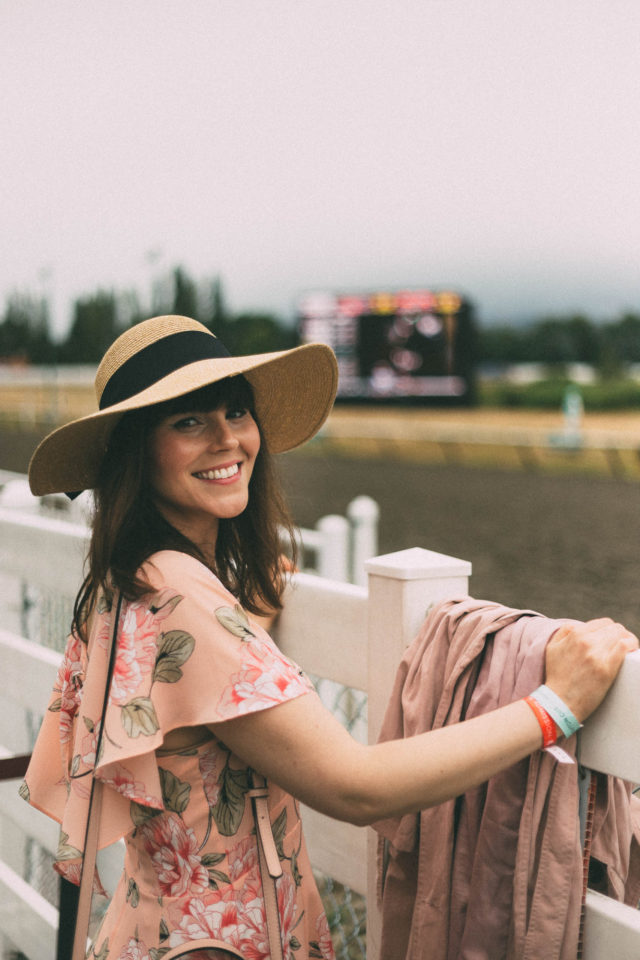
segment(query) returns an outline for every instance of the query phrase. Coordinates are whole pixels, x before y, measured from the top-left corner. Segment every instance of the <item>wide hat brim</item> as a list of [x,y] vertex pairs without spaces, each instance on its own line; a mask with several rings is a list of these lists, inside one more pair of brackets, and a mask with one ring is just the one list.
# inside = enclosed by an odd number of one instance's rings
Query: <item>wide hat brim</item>
[[308,344],[286,351],[246,356],[202,359],[179,368],[127,399],[56,429],[41,442],[34,453],[29,466],[29,482],[32,493],[38,496],[59,492],[79,491],[94,488],[112,430],[124,413],[183,395],[228,377],[243,374],[253,388],[257,418],[269,451],[279,453],[293,449],[311,438],[325,422],[334,402],[338,381],[337,361],[330,348],[322,344]]

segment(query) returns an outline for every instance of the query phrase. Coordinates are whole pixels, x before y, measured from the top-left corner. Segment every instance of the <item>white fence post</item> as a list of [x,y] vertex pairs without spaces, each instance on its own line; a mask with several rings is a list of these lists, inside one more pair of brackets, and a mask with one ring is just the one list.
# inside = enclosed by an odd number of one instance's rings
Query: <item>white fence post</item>
[[364,494],[353,499],[348,506],[346,513],[351,526],[351,571],[350,581],[355,584],[365,586],[367,582],[367,573],[365,569],[365,561],[377,555],[378,549],[378,526],[380,509],[376,501]]
[[349,552],[349,524],[346,518],[338,515],[327,515],[319,520],[316,527],[321,539],[320,545],[317,553],[317,572],[319,576],[344,582],[349,582],[348,556]]
[[[406,647],[416,635],[427,611],[434,602],[454,596],[467,594],[471,566],[469,562],[419,548],[413,548],[366,561],[369,584],[368,625],[368,712],[369,742],[376,742],[391,692],[397,668]],[[378,960],[380,944],[380,919],[376,902],[376,868],[377,834],[369,828],[367,851],[367,960]]]

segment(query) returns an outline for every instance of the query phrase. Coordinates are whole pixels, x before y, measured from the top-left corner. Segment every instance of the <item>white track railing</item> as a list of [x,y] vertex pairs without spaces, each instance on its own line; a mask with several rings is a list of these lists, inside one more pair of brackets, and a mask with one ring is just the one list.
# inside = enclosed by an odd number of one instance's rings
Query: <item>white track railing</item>
[[[283,650],[310,672],[368,693],[368,739],[376,740],[399,660],[433,601],[468,592],[470,563],[417,548],[367,561],[368,587],[329,581],[307,574],[297,574],[288,590],[276,637]],[[0,928],[12,945],[34,960],[54,960],[56,911],[23,879],[26,857],[23,836],[53,852],[57,841],[55,826],[16,797],[16,783],[6,783],[0,788],[1,840],[0,885]],[[27,577],[41,589],[59,591],[70,597],[75,593],[82,562],[78,532],[71,523],[34,517],[18,523],[15,511],[0,511],[0,570]],[[637,692],[640,688],[640,652],[628,656],[622,671],[605,703],[585,727],[581,737],[581,758],[584,765],[640,782],[640,712],[637,708]],[[59,655],[9,632],[0,630],[0,655],[4,668],[4,692],[0,708],[0,739],[4,752],[19,753],[29,748],[33,703],[45,704]],[[368,896],[368,959],[378,960],[379,926],[375,896],[375,836],[371,830],[333,821],[305,808],[303,815],[312,860],[322,871]],[[640,956],[640,913],[590,891],[587,901],[584,960],[637,960]],[[117,874],[121,856],[117,846],[102,856],[108,877]]]

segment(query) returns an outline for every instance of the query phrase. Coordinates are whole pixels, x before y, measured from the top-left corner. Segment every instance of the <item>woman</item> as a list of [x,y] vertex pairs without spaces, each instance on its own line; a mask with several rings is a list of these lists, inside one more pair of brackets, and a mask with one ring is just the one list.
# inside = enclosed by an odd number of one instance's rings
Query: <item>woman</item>
[[[334,817],[362,824],[417,810],[458,795],[555,739],[556,727],[540,704],[520,701],[468,722],[407,740],[368,746],[357,745],[321,704],[302,672],[279,652],[263,629],[280,607],[285,575],[278,544],[278,526],[289,523],[269,468],[269,452],[285,451],[313,436],[328,415],[336,390],[336,363],[328,347],[312,345],[276,354],[232,358],[206,327],[184,317],[161,317],[146,321],[123,334],[106,353],[95,378],[100,411],[57,430],[39,445],[29,469],[34,494],[93,488],[96,501],[88,573],[76,603],[72,633],[26,779],[24,796],[62,824],[57,869],[76,883],[80,873],[92,771],[105,786],[98,845],[126,837],[125,870],[93,946],[92,956],[105,960],[172,957],[194,945],[211,948],[206,955],[269,958],[265,904],[251,804],[252,769],[269,781],[269,814],[282,874],[276,885],[284,957],[334,957],[300,829],[298,800]],[[547,647],[547,684],[580,722],[601,702],[623,659],[638,644],[621,625],[603,620],[560,629]],[[101,714],[108,667],[108,646],[117,627],[117,651],[104,723]]]

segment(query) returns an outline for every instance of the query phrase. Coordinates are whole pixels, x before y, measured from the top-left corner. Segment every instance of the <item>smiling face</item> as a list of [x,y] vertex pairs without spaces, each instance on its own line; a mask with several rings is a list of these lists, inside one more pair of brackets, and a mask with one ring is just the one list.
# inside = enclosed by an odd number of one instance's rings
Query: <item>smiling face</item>
[[250,388],[242,380],[224,394],[216,385],[210,390],[199,391],[162,408],[159,419],[152,428],[148,442],[149,474],[157,508],[172,525],[210,556],[214,549],[220,519],[236,517],[245,510],[249,497],[249,484],[260,447],[260,431],[250,409]]

